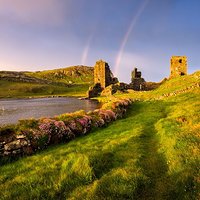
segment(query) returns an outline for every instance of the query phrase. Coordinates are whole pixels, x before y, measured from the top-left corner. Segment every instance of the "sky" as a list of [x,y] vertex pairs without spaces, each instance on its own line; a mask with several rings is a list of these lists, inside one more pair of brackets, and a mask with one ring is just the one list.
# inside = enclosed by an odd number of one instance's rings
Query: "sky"
[[130,82],[131,76],[131,71],[136,67],[142,72],[142,76],[148,81],[159,81],[169,76],[170,59],[172,55],[185,55],[188,59],[188,72],[191,73],[200,69],[200,4],[200,0],[0,0],[0,70],[23,71],[37,71],[60,68],[76,65],[81,65],[94,66],[97,60],[101,59],[107,61],[115,76],[121,81]]

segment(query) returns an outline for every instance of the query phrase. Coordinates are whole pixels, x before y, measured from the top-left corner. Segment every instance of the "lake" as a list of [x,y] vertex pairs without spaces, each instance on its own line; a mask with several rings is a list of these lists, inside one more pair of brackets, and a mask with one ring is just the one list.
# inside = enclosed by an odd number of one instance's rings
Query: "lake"
[[57,98],[48,98],[26,99],[18,99],[0,100],[0,125],[11,124],[15,124],[20,119],[36,118],[45,117],[53,117],[53,116],[69,112],[73,112],[79,110],[91,111],[97,108],[99,105],[97,101],[87,100],[81,100],[76,98],[68,97],[61,97]]

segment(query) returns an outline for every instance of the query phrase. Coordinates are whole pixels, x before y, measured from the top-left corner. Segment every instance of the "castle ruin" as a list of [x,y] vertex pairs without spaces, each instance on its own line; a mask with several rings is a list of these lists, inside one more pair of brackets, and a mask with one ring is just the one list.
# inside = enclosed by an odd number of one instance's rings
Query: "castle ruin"
[[118,82],[117,78],[114,77],[112,73],[108,64],[108,63],[105,62],[101,60],[100,60],[98,61],[97,61],[95,66],[94,67],[94,84],[100,83],[100,84],[103,89],[108,86],[112,84],[114,84]]
[[[118,91],[124,91],[130,89],[132,89],[138,91],[144,91],[151,90],[155,89],[160,86],[165,79],[161,82],[157,83],[153,82],[146,82],[143,77],[142,79],[142,74],[136,67],[131,73],[131,84],[119,83],[117,78],[113,76],[109,66],[105,61],[100,60],[98,61],[97,61],[94,67],[94,86],[90,87],[87,93],[87,97],[91,98],[96,96],[103,95],[105,96],[109,94],[113,94],[117,92]],[[185,75],[187,75],[187,57],[185,56],[172,56],[171,59],[170,74],[170,78],[173,78]]]
[[172,56],[171,58],[170,73],[170,78],[179,77],[177,76],[187,75],[187,57],[185,56]]
[[142,77],[142,75],[141,71],[137,71],[137,67],[136,69],[135,67],[131,74],[131,81],[130,85],[131,89],[138,90],[142,90],[144,89],[144,85],[145,81]]
[[87,93],[87,96],[90,98],[94,97],[99,96],[104,89],[108,86],[113,84],[118,83],[118,79],[115,77],[113,75],[108,64],[108,63],[102,60],[98,60],[100,61],[97,61],[94,67],[94,86],[90,87]]

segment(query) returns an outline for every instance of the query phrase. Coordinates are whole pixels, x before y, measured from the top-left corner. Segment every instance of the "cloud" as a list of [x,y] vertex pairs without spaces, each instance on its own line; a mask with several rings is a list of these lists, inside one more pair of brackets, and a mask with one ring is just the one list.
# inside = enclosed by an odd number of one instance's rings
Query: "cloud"
[[[0,16],[6,18],[4,19],[9,19],[19,21],[25,23],[30,23],[48,24],[57,25],[63,22],[64,20],[64,11],[62,2],[57,0],[0,0]],[[65,1],[69,3],[65,4],[70,7],[70,1]]]

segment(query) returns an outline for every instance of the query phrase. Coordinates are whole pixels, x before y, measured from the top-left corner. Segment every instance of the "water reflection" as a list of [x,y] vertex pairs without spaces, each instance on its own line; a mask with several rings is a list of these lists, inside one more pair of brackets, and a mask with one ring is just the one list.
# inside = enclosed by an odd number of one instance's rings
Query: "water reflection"
[[67,97],[69,98],[47,98],[29,99],[7,100],[0,100],[0,125],[7,124],[11,124],[15,123],[20,119],[32,118],[49,117],[53,117],[53,116],[68,112],[73,112],[79,110],[83,110],[88,111],[93,110],[98,107],[98,103],[96,101],[86,100],[80,100],[75,98],[71,98]]

